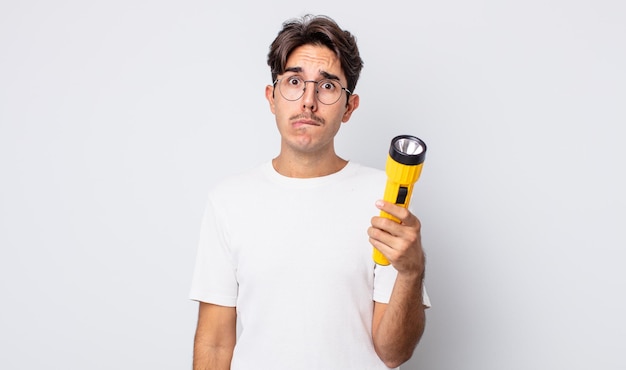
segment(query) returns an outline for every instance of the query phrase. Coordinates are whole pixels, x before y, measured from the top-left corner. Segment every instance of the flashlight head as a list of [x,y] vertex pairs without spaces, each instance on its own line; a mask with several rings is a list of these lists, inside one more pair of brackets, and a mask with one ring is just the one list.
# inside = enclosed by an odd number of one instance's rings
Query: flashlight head
[[413,166],[421,164],[425,161],[426,148],[426,144],[417,137],[409,135],[400,135],[393,138],[390,147],[389,154],[392,159],[400,164]]

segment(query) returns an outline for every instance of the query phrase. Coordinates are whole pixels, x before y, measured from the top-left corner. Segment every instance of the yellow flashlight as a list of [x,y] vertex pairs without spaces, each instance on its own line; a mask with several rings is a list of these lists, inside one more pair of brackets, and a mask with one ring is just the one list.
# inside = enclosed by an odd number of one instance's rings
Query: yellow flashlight
[[[426,144],[417,137],[409,135],[400,135],[392,139],[386,164],[387,181],[383,200],[408,208],[411,197],[413,186],[417,181],[421,173],[423,163],[425,159],[426,149]],[[373,247],[373,256],[374,262],[380,265],[389,265],[387,258],[377,249]],[[400,220],[381,210],[380,216],[399,222]]]

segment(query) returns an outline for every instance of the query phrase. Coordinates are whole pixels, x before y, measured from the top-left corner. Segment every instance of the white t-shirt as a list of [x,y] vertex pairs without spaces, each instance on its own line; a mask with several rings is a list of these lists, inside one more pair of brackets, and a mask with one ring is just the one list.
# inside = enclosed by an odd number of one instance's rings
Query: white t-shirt
[[[367,235],[371,217],[379,213],[373,202],[382,197],[386,180],[385,172],[349,162],[340,172],[326,176],[306,179],[283,177],[268,162],[253,170],[223,181],[211,191],[202,224],[199,245],[190,296],[194,300],[225,306],[236,307],[241,328],[233,356],[231,370],[359,369],[388,369],[375,353],[371,337],[373,301],[388,303],[397,272],[390,266],[378,266],[372,260],[372,248]],[[426,294],[424,303],[429,305]]]

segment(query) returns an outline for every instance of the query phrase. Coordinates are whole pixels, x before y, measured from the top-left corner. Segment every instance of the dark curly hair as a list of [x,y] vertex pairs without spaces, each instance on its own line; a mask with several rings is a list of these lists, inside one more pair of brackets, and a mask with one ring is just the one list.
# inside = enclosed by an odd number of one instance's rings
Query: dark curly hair
[[278,75],[283,73],[289,55],[298,47],[309,44],[326,46],[335,53],[340,61],[342,69],[347,79],[347,89],[353,92],[355,88],[363,66],[363,62],[360,56],[355,37],[348,30],[342,30],[334,20],[324,15],[309,15],[286,21],[271,45],[267,58],[267,62],[271,70],[272,81],[275,81]]

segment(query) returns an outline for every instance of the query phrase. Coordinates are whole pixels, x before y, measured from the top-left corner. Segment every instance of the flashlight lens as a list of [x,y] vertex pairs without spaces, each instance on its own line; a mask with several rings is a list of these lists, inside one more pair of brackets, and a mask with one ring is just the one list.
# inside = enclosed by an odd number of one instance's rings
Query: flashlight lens
[[423,146],[417,141],[410,138],[402,138],[394,142],[394,145],[397,151],[403,154],[410,155],[416,155],[421,154],[424,150]]

